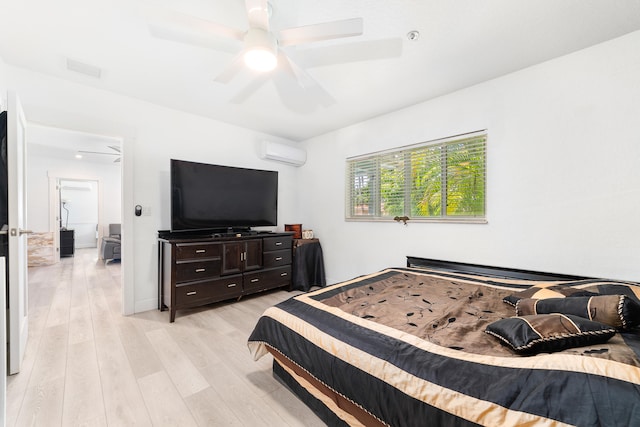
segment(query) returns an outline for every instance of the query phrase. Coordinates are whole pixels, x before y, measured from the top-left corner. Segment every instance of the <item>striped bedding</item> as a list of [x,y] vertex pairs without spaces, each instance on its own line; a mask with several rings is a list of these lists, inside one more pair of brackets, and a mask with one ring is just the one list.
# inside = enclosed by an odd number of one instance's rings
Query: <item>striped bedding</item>
[[[249,338],[249,348],[255,359],[271,353],[274,359],[274,374],[297,394],[329,425],[404,426],[534,426],[625,426],[640,425],[640,333],[637,329],[618,333],[606,343],[525,357],[517,355],[494,337],[484,333],[486,325],[496,320],[514,315],[514,308],[502,301],[503,297],[542,283],[521,279],[511,279],[415,268],[391,268],[292,298],[266,310]],[[546,282],[541,285],[557,284],[592,289],[600,283],[591,280]]]

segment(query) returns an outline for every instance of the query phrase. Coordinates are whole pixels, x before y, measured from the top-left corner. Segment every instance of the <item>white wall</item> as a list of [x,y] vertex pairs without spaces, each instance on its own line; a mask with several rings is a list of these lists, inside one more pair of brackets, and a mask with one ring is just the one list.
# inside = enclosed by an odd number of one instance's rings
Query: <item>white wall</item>
[[6,75],[5,68],[5,64],[2,57],[0,57],[0,111],[6,110],[7,94],[7,87],[5,73]]
[[[304,189],[299,200],[300,218],[305,228],[313,228],[323,245],[328,279],[333,282],[386,267],[404,265],[406,255],[555,272],[634,280],[640,280],[640,109],[640,31],[624,37],[390,114],[306,141],[309,159],[298,175],[299,186]],[[409,223],[406,227],[396,223],[357,223],[344,221],[344,170],[347,157],[482,129],[488,129],[487,225]]]
[[[126,312],[151,310],[157,307],[157,231],[170,227],[169,194],[169,159],[174,158],[219,164],[275,170],[279,170],[279,230],[283,230],[283,224],[297,221],[295,197],[297,188],[295,176],[296,168],[259,159],[257,153],[259,141],[266,138],[278,140],[269,136],[214,120],[165,108],[116,94],[65,81],[11,66],[6,66],[7,85],[18,93],[21,98],[28,121],[37,121],[44,125],[57,126],[90,133],[123,137],[123,249],[124,303]],[[134,217],[133,210],[138,203],[151,212],[149,216]],[[49,119],[43,122],[43,116]]]

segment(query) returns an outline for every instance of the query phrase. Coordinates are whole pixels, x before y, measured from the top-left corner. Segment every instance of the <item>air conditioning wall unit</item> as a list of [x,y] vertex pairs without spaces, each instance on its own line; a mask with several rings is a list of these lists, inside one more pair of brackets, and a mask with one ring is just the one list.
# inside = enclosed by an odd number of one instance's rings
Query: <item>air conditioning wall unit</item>
[[268,160],[271,160],[299,167],[305,164],[307,155],[305,150],[303,149],[279,143],[268,141],[262,141],[260,149],[260,158]]

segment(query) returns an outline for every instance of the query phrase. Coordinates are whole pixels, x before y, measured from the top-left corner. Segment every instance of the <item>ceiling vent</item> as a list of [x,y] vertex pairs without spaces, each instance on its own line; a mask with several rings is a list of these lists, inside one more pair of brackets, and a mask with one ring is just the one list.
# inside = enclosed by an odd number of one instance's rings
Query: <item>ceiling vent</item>
[[301,166],[305,164],[307,155],[305,150],[291,146],[267,141],[263,141],[261,146],[260,157],[263,159],[276,161],[295,166]]
[[87,64],[73,59],[67,58],[66,61],[68,70],[82,74],[99,79],[101,77],[102,69],[98,67]]

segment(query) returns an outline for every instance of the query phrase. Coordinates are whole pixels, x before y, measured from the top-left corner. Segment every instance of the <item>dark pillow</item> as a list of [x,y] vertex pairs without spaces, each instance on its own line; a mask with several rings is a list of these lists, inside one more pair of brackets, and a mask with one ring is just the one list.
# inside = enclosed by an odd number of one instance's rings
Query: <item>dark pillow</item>
[[515,306],[518,300],[525,298],[545,299],[550,298],[559,298],[579,296],[594,296],[599,294],[592,291],[584,289],[578,289],[571,286],[571,284],[539,284],[503,298],[503,301],[513,306]]
[[509,346],[518,353],[525,354],[530,354],[559,351],[568,348],[578,347],[602,343],[607,341],[616,333],[615,329],[607,325],[576,316],[555,313],[553,314],[546,314],[507,318],[496,321],[488,325],[485,332],[498,338],[504,344]]
[[603,323],[621,330],[633,328],[640,324],[640,305],[625,295],[599,295],[588,297],[554,298],[542,299],[522,298],[516,304],[516,315],[521,316],[554,313],[571,314]]
[[640,305],[640,284],[634,283],[611,281],[603,281],[589,285],[581,289],[603,295],[624,295],[635,301],[636,303]]

